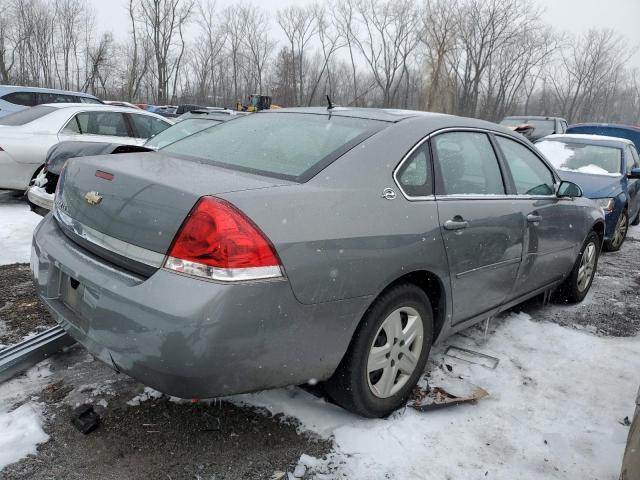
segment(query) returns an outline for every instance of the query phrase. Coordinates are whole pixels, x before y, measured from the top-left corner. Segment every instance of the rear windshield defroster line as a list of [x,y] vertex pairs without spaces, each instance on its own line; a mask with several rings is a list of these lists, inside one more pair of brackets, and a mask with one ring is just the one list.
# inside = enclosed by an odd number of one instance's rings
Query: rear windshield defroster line
[[391,123],[385,121],[318,114],[279,112],[275,114],[266,112],[250,115],[194,134],[160,150],[164,153],[228,169],[302,183],[306,182],[354,147]]

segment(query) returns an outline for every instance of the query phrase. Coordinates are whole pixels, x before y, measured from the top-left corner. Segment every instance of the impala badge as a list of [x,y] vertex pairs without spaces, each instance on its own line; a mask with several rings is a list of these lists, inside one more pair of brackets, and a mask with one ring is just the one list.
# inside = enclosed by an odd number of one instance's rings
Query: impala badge
[[92,205],[96,205],[100,203],[102,201],[102,197],[99,193],[94,191],[89,191],[84,197],[88,204]]

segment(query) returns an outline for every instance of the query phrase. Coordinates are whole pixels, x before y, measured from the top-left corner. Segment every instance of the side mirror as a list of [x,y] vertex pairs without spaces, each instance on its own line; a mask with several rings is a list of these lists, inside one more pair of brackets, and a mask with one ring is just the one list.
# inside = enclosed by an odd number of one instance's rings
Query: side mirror
[[562,181],[558,187],[556,192],[556,196],[560,198],[573,198],[582,197],[583,195],[582,189],[576,184],[568,181]]
[[627,174],[627,178],[632,179],[640,179],[640,168],[634,168]]

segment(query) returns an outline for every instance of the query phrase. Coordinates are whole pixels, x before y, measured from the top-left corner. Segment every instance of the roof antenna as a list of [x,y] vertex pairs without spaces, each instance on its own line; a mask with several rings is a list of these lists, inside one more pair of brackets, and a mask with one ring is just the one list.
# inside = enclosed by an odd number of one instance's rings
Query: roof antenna
[[328,103],[327,110],[332,110],[334,107],[332,102],[328,94],[327,93],[326,98]]

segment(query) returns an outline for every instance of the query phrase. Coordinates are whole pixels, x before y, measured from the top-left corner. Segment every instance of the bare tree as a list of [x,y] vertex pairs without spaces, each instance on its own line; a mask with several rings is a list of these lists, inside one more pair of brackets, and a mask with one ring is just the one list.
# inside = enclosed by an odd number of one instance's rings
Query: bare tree
[[298,6],[290,6],[277,12],[277,22],[284,32],[289,42],[296,73],[296,77],[293,83],[294,94],[297,98],[297,104],[301,105],[305,104],[304,86],[305,80],[304,70],[305,60],[305,53],[309,45],[317,30],[316,19],[313,5],[304,7]]
[[155,62],[155,72],[157,83],[157,89],[156,98],[159,103],[165,103],[170,99],[169,88],[171,79],[175,71],[179,69],[184,49],[184,41],[182,33],[183,27],[188,21],[194,6],[194,0],[141,0],[139,4],[139,10],[138,14],[144,26],[147,35],[153,47]]

